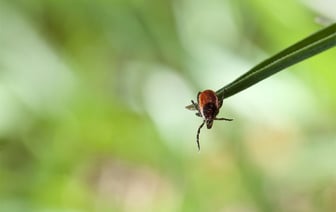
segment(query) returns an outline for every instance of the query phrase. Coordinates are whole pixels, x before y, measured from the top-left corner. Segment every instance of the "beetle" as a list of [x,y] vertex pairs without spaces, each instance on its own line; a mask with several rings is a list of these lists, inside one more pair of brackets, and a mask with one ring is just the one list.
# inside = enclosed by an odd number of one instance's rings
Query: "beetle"
[[217,118],[219,111],[222,106],[223,100],[219,100],[216,94],[213,90],[208,89],[198,93],[197,98],[197,103],[196,103],[192,100],[191,99],[192,105],[187,106],[186,108],[192,110],[197,110],[197,111],[196,115],[204,119],[202,123],[199,127],[197,131],[196,141],[197,141],[198,150],[200,151],[200,147],[199,138],[200,132],[205,123],[207,127],[207,129],[211,129],[213,125],[213,121],[216,120],[220,120],[231,121],[234,119],[226,118]]

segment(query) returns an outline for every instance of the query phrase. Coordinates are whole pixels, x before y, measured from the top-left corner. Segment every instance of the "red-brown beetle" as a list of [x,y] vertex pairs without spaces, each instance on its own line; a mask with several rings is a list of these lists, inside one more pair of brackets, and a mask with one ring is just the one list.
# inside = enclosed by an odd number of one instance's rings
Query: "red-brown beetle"
[[199,127],[197,133],[197,140],[198,150],[200,150],[199,136],[201,128],[206,124],[207,128],[211,130],[213,123],[214,120],[220,120],[231,121],[234,119],[224,118],[218,118],[216,117],[219,112],[220,109],[223,101],[218,99],[215,92],[211,90],[205,90],[203,91],[198,93],[197,98],[197,103],[196,103],[192,100],[191,99],[192,105],[193,106],[188,106],[185,108],[190,109],[195,109],[198,111],[196,115],[203,118],[203,122]]

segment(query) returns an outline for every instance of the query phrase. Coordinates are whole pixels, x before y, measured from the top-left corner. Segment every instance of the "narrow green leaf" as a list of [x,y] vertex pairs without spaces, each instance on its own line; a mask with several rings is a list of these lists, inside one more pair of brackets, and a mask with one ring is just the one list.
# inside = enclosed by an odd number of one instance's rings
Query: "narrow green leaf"
[[336,23],[335,23],[317,32],[289,47],[285,49],[277,54],[262,62],[232,82],[220,89],[216,93],[221,100],[229,97],[243,90],[276,73],[288,67],[306,59],[324,51],[335,46],[336,44]]

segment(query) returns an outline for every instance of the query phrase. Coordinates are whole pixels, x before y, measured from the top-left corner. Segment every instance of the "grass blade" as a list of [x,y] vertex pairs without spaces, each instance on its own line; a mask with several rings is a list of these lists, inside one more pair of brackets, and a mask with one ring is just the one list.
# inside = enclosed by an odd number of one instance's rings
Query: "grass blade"
[[219,99],[224,99],[234,95],[239,92],[284,69],[288,67],[306,59],[324,51],[335,46],[336,44],[336,23],[335,23],[315,33],[291,46],[285,49],[277,54],[262,62],[232,82],[217,91],[216,93]]

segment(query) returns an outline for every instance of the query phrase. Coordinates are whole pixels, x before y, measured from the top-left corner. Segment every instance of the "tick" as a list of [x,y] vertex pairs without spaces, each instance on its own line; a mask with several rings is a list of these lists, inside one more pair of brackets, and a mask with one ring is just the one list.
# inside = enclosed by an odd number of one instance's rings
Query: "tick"
[[200,147],[199,138],[200,132],[205,123],[207,127],[207,129],[211,129],[213,124],[214,119],[215,120],[220,120],[231,121],[234,119],[224,118],[219,118],[215,117],[217,116],[222,105],[223,100],[219,100],[215,92],[211,90],[205,90],[203,91],[198,93],[197,98],[197,103],[196,103],[192,100],[191,99],[192,105],[186,107],[186,108],[191,110],[195,110],[199,111],[196,114],[196,115],[203,118],[203,122],[202,123],[199,127],[197,131],[196,141],[197,141],[198,150],[200,151]]

